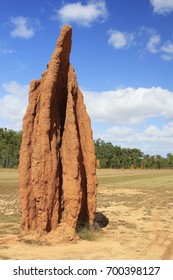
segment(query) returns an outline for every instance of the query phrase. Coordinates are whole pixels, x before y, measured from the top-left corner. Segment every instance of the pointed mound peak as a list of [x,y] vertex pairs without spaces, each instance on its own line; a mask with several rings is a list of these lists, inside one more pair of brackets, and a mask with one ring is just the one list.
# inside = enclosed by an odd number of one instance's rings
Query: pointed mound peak
[[55,50],[48,65],[48,69],[42,74],[42,79],[31,82],[29,97],[29,104],[23,122],[23,126],[22,143],[20,153],[19,177],[20,179],[20,197],[22,216],[21,226],[23,230],[35,230],[41,234],[45,233],[65,227],[67,233],[70,228],[73,232],[80,223],[93,225],[96,207],[96,197],[97,181],[96,174],[94,142],[93,141],[90,120],[83,101],[83,96],[78,86],[76,75],[74,70],[69,61],[71,46],[72,27],[66,24],[61,31]]

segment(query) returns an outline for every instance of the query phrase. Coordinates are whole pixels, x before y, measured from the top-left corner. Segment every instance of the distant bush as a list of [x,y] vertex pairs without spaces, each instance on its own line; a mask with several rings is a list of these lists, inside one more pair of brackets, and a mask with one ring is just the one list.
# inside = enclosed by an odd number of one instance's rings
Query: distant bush
[[166,158],[163,157],[159,155],[151,156],[147,154],[146,156],[141,150],[134,148],[133,149],[127,148],[122,148],[119,146],[114,146],[109,142],[105,142],[99,138],[94,142],[95,144],[95,148],[97,160],[97,163],[99,160],[99,164],[100,168],[114,168],[118,169],[123,168],[125,169],[130,168],[135,168],[154,169],[173,168],[173,154],[169,153],[168,153]]
[[[105,142],[99,138],[94,141],[95,145],[96,156],[98,160],[100,168],[114,168],[118,169],[123,168],[127,169],[128,168],[135,168],[154,169],[173,168],[173,154],[169,152],[165,158],[159,155],[149,156],[151,155],[146,155],[140,150],[136,148],[131,149],[129,148],[122,148],[119,146],[115,146],[109,142]],[[22,131],[17,132],[11,129],[0,128],[0,168],[17,168],[19,163],[19,155],[22,138]]]
[[21,131],[17,132],[10,129],[9,130],[7,129],[0,128],[0,167],[3,168],[14,168],[18,167],[19,161],[19,154],[22,137],[22,133]]

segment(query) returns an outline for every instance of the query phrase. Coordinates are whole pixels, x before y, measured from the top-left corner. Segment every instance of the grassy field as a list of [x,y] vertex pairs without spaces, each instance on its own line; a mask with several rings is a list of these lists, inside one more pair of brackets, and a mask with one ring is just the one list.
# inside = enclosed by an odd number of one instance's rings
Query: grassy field
[[0,169],[0,237],[2,237],[6,234],[17,234],[19,233],[20,213],[19,209],[18,188],[18,175],[17,170],[9,169]]
[[[90,241],[82,240],[68,244],[61,244],[61,250],[58,251],[59,245],[53,245],[39,241],[37,242],[25,242],[20,237],[20,215],[18,193],[18,177],[17,170],[6,170],[2,169],[0,172],[0,259],[100,259],[173,259],[173,231],[172,227],[173,213],[173,170],[97,170],[99,184],[97,198],[97,211],[105,215],[109,221],[108,225],[102,231],[97,240]],[[52,246],[51,250],[45,249]],[[91,241],[93,245],[88,245]],[[90,246],[90,251],[88,251],[88,246]]]
[[[137,209],[142,206],[148,207],[150,210],[153,207],[164,207],[169,208],[173,206],[173,170],[98,170],[99,189],[98,196],[98,207],[103,205],[104,200],[111,205],[111,201],[114,203],[122,203],[125,205],[130,206]],[[104,190],[107,194],[104,198]],[[126,194],[125,190],[128,190],[128,194]],[[121,192],[117,191],[121,189]]]

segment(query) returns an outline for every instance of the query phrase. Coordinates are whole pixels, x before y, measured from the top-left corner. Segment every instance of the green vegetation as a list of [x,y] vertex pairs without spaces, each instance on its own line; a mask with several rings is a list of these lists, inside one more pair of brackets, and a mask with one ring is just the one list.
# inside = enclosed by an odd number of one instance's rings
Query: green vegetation
[[87,225],[82,225],[84,226],[79,226],[77,229],[77,235],[82,239],[90,241],[96,240],[98,237],[98,230],[97,232],[94,228]]
[[[147,154],[145,155],[141,150],[134,148],[133,149],[127,148],[122,148],[119,146],[115,146],[109,142],[105,142],[99,138],[95,142],[94,140],[95,145],[96,155],[97,158],[100,162],[100,168],[112,168],[119,169],[123,168],[126,169],[133,168],[154,169],[173,168],[173,154],[168,153],[166,158],[162,157],[163,156],[157,155],[151,156]],[[20,147],[22,139],[22,132],[20,131],[18,132],[11,130],[0,128],[0,168],[14,168],[18,167],[19,161],[19,155]]]
[[17,132],[10,129],[11,130],[0,128],[0,167],[3,168],[15,168],[18,166],[19,160],[19,153],[21,142],[22,137],[22,133],[21,131]]
[[98,160],[99,158],[100,164],[100,168],[114,168],[119,169],[123,168],[126,169],[133,168],[154,169],[173,168],[173,154],[169,153],[168,153],[166,158],[163,158],[163,157],[159,155],[151,156],[147,154],[148,155],[146,155],[138,149],[134,148],[133,149],[127,148],[122,148],[119,146],[114,146],[109,142],[107,143],[100,139],[96,139],[95,144],[96,156]]

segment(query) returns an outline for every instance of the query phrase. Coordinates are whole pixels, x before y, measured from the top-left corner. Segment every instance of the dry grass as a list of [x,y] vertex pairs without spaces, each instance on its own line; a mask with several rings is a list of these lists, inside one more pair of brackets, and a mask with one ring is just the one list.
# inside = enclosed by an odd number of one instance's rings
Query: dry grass
[[20,212],[19,208],[18,189],[18,174],[17,170],[9,169],[0,169],[0,237],[3,237],[9,234],[17,235],[19,234]]
[[[144,207],[151,208],[154,206],[158,207],[166,205],[168,208],[173,206],[173,170],[108,170],[106,173],[105,170],[98,170],[99,187],[98,198],[98,207],[102,207],[105,203],[110,206],[111,202],[114,203],[121,203],[127,206],[138,208]],[[104,195],[106,191],[106,196]]]
[[86,226],[79,227],[77,230],[77,234],[80,238],[85,240],[92,241],[97,240],[99,236],[98,232],[93,228],[88,226],[89,225],[84,225]]
[[[83,259],[85,255],[87,259],[173,259],[173,232],[172,228],[173,212],[173,170],[113,170],[97,170],[99,183],[97,198],[97,211],[103,213],[109,220],[108,226],[102,230],[102,234],[95,236],[95,233],[85,227],[80,233],[82,238],[74,244],[62,245],[60,251],[58,245],[53,247],[49,242],[45,243],[40,240],[31,241],[21,237],[19,228],[20,224],[20,216],[18,193],[18,177],[17,170],[0,170],[0,251],[1,249],[0,259],[12,259],[16,258],[21,259],[45,259]],[[90,246],[87,240],[93,240]]]

